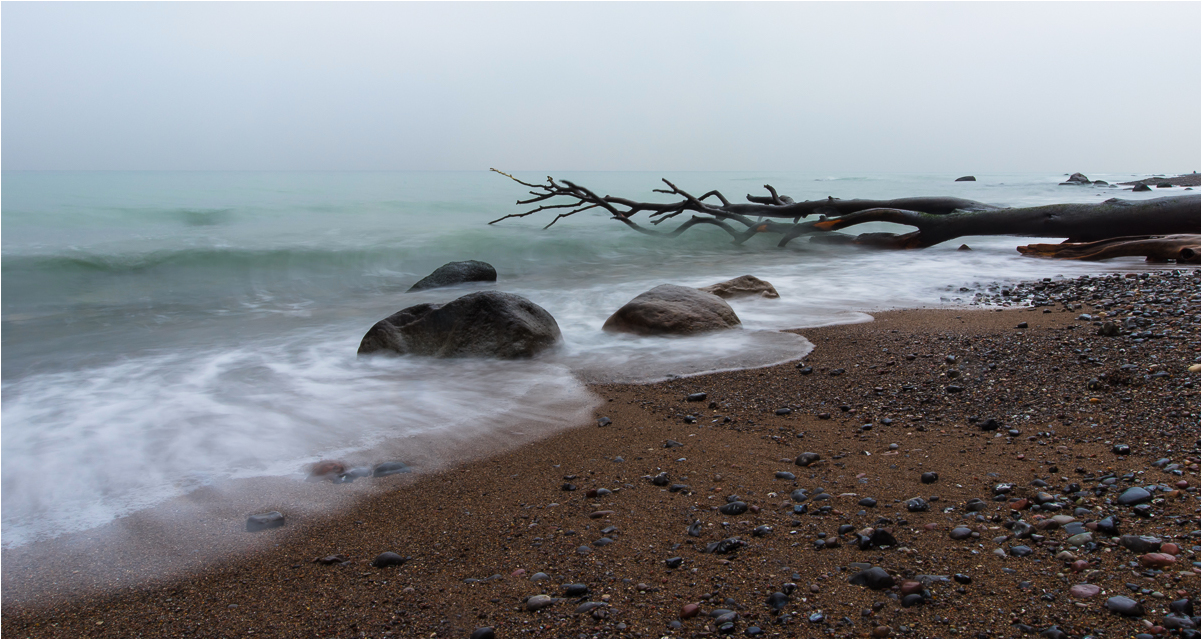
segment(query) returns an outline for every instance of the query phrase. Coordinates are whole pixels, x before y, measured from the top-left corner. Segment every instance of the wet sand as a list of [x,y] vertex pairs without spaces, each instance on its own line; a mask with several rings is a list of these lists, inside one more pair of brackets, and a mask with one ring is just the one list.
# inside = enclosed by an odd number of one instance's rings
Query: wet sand
[[[139,514],[100,530],[3,551],[2,635],[49,637],[464,637],[485,626],[498,637],[693,637],[728,634],[782,637],[992,637],[1082,635],[1124,637],[1161,632],[1171,601],[1198,596],[1198,374],[1186,370],[1199,359],[1196,271],[1112,283],[1133,296],[1063,301],[1042,308],[905,310],[876,313],[871,323],[797,330],[816,346],[802,362],[639,385],[593,385],[602,402],[593,421],[502,452],[497,441],[475,442],[475,458],[449,468],[340,485],[272,480],[255,500],[202,492],[169,506],[192,516],[165,520]],[[1095,523],[1114,515],[1120,534],[1156,535],[1174,558],[1145,560]],[[1182,305],[1190,314],[1153,316],[1155,338],[1125,325],[1119,335],[1097,335],[1103,322]],[[287,515],[286,527],[253,533],[243,531],[247,514],[274,509]],[[848,581],[865,566],[888,571],[896,586],[877,591]],[[1154,486],[1146,515],[1116,501],[1124,489]],[[867,527],[887,530],[894,544],[860,549],[854,535]],[[1144,613],[1130,618],[1105,609],[1108,598],[1122,595],[1141,603]],[[1092,542],[1072,544],[1054,516],[1069,516],[1091,533]],[[401,566],[376,568],[370,562],[387,550],[408,558]],[[563,599],[533,612],[526,599],[541,594]],[[744,513],[720,513],[730,495],[748,506]],[[1083,582],[1101,587],[1092,598],[1069,594]],[[1031,534],[1009,540],[1019,519],[1034,526]],[[705,553],[708,546],[732,539],[730,552]],[[901,606],[910,590],[923,594],[921,605]],[[794,461],[806,451],[821,460],[804,468]],[[582,584],[588,593],[565,597],[566,584]],[[906,502],[923,497],[927,510],[909,511]],[[1033,509],[1044,491],[1056,507]],[[785,594],[778,611],[766,603],[775,592]],[[969,538],[952,540],[954,527],[967,527]],[[737,614],[720,619],[707,614],[725,608]],[[985,502],[980,512],[966,509],[974,497]],[[345,563],[313,562],[338,553]]]

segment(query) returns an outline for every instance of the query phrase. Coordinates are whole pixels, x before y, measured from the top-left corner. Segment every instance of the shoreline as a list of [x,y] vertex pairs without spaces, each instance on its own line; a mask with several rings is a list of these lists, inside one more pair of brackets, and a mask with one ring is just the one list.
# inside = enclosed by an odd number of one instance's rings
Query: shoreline
[[[1197,361],[1197,323],[1190,318],[1183,334],[1150,339],[1096,335],[1093,321],[1076,318],[1104,310],[1087,304],[1081,308],[919,309],[874,312],[872,322],[795,330],[817,346],[802,362],[814,370],[807,376],[791,363],[641,384],[589,384],[604,402],[595,414],[612,422],[568,428],[439,471],[351,485],[277,483],[282,494],[294,491],[325,499],[278,530],[245,534],[243,505],[225,505],[223,495],[191,496],[215,522],[175,523],[193,530],[203,523],[212,552],[190,555],[178,530],[135,518],[121,519],[142,529],[141,559],[99,545],[81,549],[59,539],[3,551],[3,634],[45,636],[461,636],[488,625],[501,637],[707,635],[715,620],[679,616],[686,603],[738,611],[737,633],[758,626],[765,635],[864,635],[881,627],[898,636],[1021,635],[1019,625],[1059,624],[1066,632],[1132,636],[1145,625],[1100,609],[1107,597],[1124,593],[1132,572],[1119,567],[1138,556],[1115,543],[1069,552],[1057,527],[1032,556],[997,558],[990,538],[1008,533],[1009,511],[988,492],[996,484],[1013,481],[1015,495],[1036,494],[1029,482],[1043,478],[1054,494],[1106,467],[1137,470],[1166,486],[1188,482],[1144,519],[1102,502],[1114,495],[1082,496],[1091,509],[1121,513],[1123,533],[1171,534],[1182,549],[1172,570],[1150,577],[1166,598],[1140,595],[1156,623],[1178,591],[1197,594],[1197,482],[1197,376],[1183,370]],[[897,577],[967,572],[971,584],[931,582],[926,605],[902,608],[889,594],[847,584],[853,561],[884,567]],[[534,613],[522,607],[522,598],[543,593],[558,597],[562,584],[579,582],[606,605],[575,615],[577,597]],[[838,526],[890,528],[898,543],[887,549],[859,550]],[[829,494],[827,515],[794,515],[789,493],[798,488]],[[1107,595],[1076,601],[1067,592],[1090,572]],[[699,553],[708,543],[735,536],[750,544],[730,556]],[[1121,382],[1118,358],[1137,360],[1149,379],[1137,386]],[[787,581],[797,584],[781,617],[763,602]],[[965,523],[974,528],[980,549],[948,540],[949,528]],[[729,518],[714,510],[733,492],[754,509]],[[367,563],[384,550],[412,558],[399,568],[376,569]],[[998,437],[973,425],[989,414],[1021,435]],[[645,479],[662,471],[689,488],[671,493]],[[1020,405],[1020,396],[1039,408],[1014,421],[997,407]],[[1080,575],[1065,568],[1062,549],[1094,563]],[[963,507],[971,497],[987,501],[984,522],[968,516]],[[917,495],[940,497],[913,515],[900,505]],[[1154,455],[1172,457],[1182,476],[1150,466]],[[803,451],[817,451],[824,461],[801,468],[791,460]],[[350,564],[324,566],[311,560],[344,553]],[[1111,438],[1124,438],[1133,454],[1116,457]],[[332,514],[321,511],[346,500],[348,489],[359,499]],[[153,580],[172,564],[188,577]],[[700,539],[684,533],[694,518],[704,523]],[[1196,269],[1179,279],[1197,296]],[[840,539],[839,546],[815,551],[817,539]],[[1132,292],[1173,271],[1133,281]],[[916,477],[926,469],[941,475],[927,486]],[[862,509],[855,502],[868,494],[880,505]],[[707,392],[705,403],[687,403],[686,394]],[[664,567],[669,556],[685,558],[678,570]],[[551,575],[547,583],[529,581],[538,570]],[[1177,516],[1189,518],[1187,527],[1164,524]],[[753,533],[760,524],[773,529],[761,538]],[[1042,613],[1010,615],[1015,606]],[[994,376],[990,361],[1011,375]],[[588,497],[598,487],[614,493]]]

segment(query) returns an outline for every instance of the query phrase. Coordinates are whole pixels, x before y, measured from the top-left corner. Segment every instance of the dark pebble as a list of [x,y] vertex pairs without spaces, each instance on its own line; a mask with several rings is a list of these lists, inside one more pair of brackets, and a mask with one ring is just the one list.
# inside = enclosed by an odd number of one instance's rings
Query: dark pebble
[[966,527],[957,527],[952,529],[949,535],[952,540],[962,540],[970,538],[972,535],[973,531]]
[[372,562],[372,566],[380,568],[403,565],[407,560],[407,558],[393,552],[383,552],[376,557]]
[[849,578],[849,583],[853,585],[864,586],[874,590],[880,590],[889,588],[893,586],[895,582],[888,572],[879,567],[873,567],[858,572]]
[[590,589],[587,585],[580,583],[573,583],[562,585],[563,593],[563,597],[575,597],[582,596],[589,593]]
[[1138,505],[1150,501],[1152,497],[1151,493],[1141,487],[1130,487],[1117,498],[1117,504],[1125,506]]
[[608,417],[602,417],[597,420],[598,427],[604,427],[612,424],[612,420]]
[[953,575],[953,579],[958,583],[963,584],[970,584],[972,581],[971,577],[966,574],[958,574]]
[[651,479],[652,484],[659,486],[667,486],[669,483],[669,477],[666,472],[662,472]]
[[1017,545],[1011,547],[1009,550],[1009,554],[1014,557],[1025,557],[1030,555],[1034,552],[1031,548],[1024,545]]
[[669,439],[664,443],[664,448],[668,448],[683,447],[684,445],[683,443],[673,440]]
[[877,501],[873,498],[868,497],[861,499],[858,503],[859,506],[867,507],[871,508],[877,506]]
[[926,500],[919,497],[915,497],[906,501],[905,505],[908,511],[913,512],[924,512],[929,510],[929,506]]
[[799,373],[803,375],[810,375],[813,371],[813,367],[806,365],[805,366],[798,364]]
[[565,483],[561,486],[561,490],[566,491],[573,491],[577,490],[576,485],[569,483]]
[[939,476],[936,472],[926,472],[922,474],[920,479],[923,484],[931,484],[937,481]]
[[744,514],[748,509],[748,505],[741,501],[735,501],[724,505],[718,509],[720,512],[726,515],[734,516]]
[[807,617],[810,623],[817,624],[823,622],[825,618],[824,614],[816,612]]
[[787,407],[783,407],[776,410],[775,415],[781,416],[788,415],[792,413],[792,409]]
[[246,524],[246,531],[251,532],[255,532],[284,526],[285,522],[285,517],[278,511],[267,512],[267,513],[252,515],[248,517]]
[[702,392],[698,393],[689,394],[685,399],[690,402],[699,402],[703,401],[707,399],[707,393]]
[[787,595],[779,591],[773,593],[767,598],[766,603],[773,611],[778,611],[787,606],[789,599]]
[[925,604],[925,599],[920,593],[913,593],[902,597],[901,603],[903,607],[911,607]]
[[473,639],[491,639],[496,637],[493,627],[481,627],[474,630],[469,637]]
[[788,480],[791,481],[796,479],[795,474],[785,471],[779,471],[774,473],[774,477],[778,479]]
[[1105,608],[1120,615],[1131,617],[1139,617],[1144,615],[1144,607],[1137,601],[1125,596],[1115,596],[1108,599],[1105,604]]
[[408,466],[401,462],[386,462],[376,465],[371,472],[374,477],[382,477],[402,473],[408,473],[412,470]]
[[1112,447],[1112,453],[1119,455],[1129,455],[1131,451],[1129,445],[1123,444],[1117,444]]
[[679,557],[673,557],[666,560],[665,563],[668,568],[678,568],[683,565],[684,558],[677,556]]
[[821,459],[819,454],[811,452],[804,452],[797,457],[795,461],[796,466],[808,467]]

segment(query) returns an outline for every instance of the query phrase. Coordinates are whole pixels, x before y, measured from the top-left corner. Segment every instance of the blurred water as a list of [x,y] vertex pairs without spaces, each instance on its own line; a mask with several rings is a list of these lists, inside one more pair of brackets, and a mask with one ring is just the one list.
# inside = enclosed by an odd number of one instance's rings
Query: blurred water
[[[492,173],[3,173],[2,434],[3,545],[8,546],[93,526],[209,482],[230,478],[298,473],[308,461],[372,449],[386,441],[422,431],[460,435],[543,420],[571,425],[587,418],[595,402],[579,379],[643,380],[787,361],[805,355],[810,343],[781,329],[867,320],[864,310],[946,304],[968,296],[958,290],[990,282],[1141,266],[1134,260],[1095,265],[1024,259],[1013,249],[1025,239],[967,238],[921,251],[893,252],[811,245],[801,239],[782,250],[768,237],[735,247],[721,230],[697,227],[673,240],[650,239],[591,211],[543,230],[549,216],[485,223],[512,212],[525,189]],[[359,339],[374,322],[404,307],[423,302],[443,302],[486,287],[521,294],[553,313],[564,335],[563,348],[532,361],[515,363],[355,357]],[[1005,206],[1156,196],[1092,187],[1058,187],[1063,175],[978,176],[979,182],[954,183],[953,176],[897,175],[855,177],[728,173],[598,173],[564,175],[599,192],[655,200],[660,176],[698,194],[717,187],[733,201],[769,183],[795,199],[953,195]],[[660,283],[701,286],[748,273],[773,282],[782,298],[732,300],[743,329],[693,338],[643,338],[603,334],[602,321],[630,298]],[[405,294],[411,284],[445,262],[467,259],[487,260],[498,269],[499,282]],[[1116,182],[1130,176],[1090,175]],[[955,251],[962,241],[974,251]]]

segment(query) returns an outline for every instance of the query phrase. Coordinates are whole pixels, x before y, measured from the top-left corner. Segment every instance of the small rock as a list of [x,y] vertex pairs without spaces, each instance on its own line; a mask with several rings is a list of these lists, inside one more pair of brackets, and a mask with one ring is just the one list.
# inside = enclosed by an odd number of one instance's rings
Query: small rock
[[929,505],[926,500],[919,497],[908,499],[905,504],[908,511],[913,512],[924,512],[929,510]]
[[526,609],[531,612],[540,610],[550,606],[559,601],[559,599],[540,594],[530,597],[526,602]]
[[787,595],[778,591],[770,595],[765,603],[774,611],[779,611],[788,605],[789,599]]
[[284,526],[285,522],[285,517],[278,511],[267,512],[267,513],[252,515],[248,517],[246,524],[246,531],[251,532],[255,532]]
[[822,458],[819,454],[811,452],[804,452],[796,458],[795,463],[797,466],[808,467],[817,462]]
[[704,401],[708,398],[707,394],[703,392],[696,393],[690,394],[686,397],[686,401],[691,402],[699,402]]
[[1117,504],[1125,506],[1132,506],[1142,504],[1151,500],[1153,495],[1142,487],[1130,487],[1117,498]]
[[865,586],[874,590],[880,590],[889,588],[894,586],[895,582],[888,572],[879,567],[874,567],[860,571],[849,578],[849,583],[858,586]]
[[937,481],[939,476],[936,472],[926,472],[922,474],[920,479],[923,484],[931,484]]
[[481,627],[474,630],[469,637],[473,639],[491,639],[496,637],[493,627]]
[[382,568],[392,566],[399,566],[404,564],[408,559],[394,552],[383,552],[374,559],[371,564],[377,568]]
[[597,420],[598,427],[602,427],[609,426],[613,421],[608,417],[602,417]]
[[1144,607],[1138,602],[1125,596],[1115,596],[1108,599],[1105,603],[1105,608],[1115,613],[1129,617],[1140,617],[1144,615]]
[[1084,583],[1072,586],[1069,591],[1071,597],[1079,599],[1088,599],[1096,596],[1102,592],[1100,586]]

